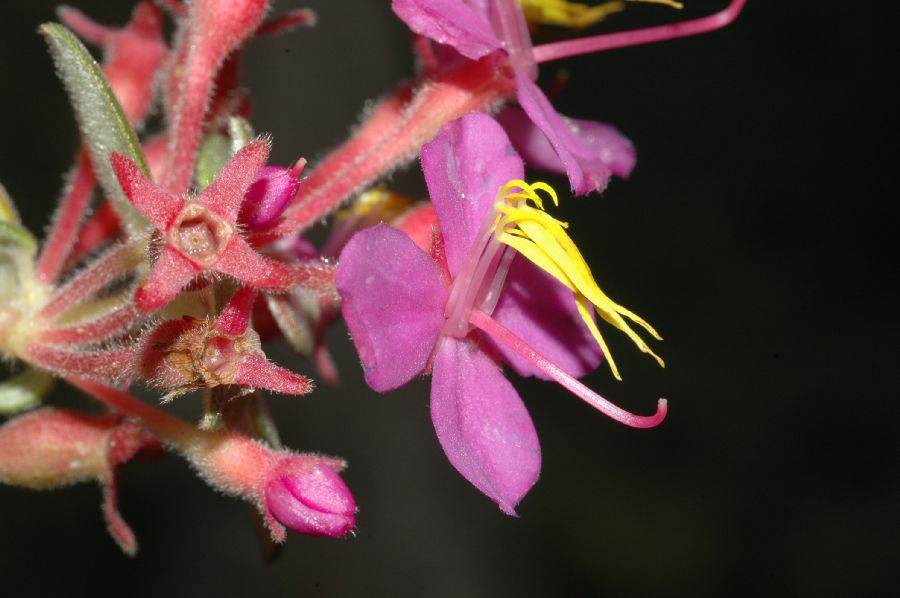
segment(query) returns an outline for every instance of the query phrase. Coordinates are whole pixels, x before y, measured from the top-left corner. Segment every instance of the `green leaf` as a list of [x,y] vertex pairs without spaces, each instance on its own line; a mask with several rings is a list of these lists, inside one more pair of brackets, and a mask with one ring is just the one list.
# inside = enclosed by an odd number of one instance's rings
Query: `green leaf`
[[20,219],[14,203],[8,194],[5,188],[1,183],[0,186],[0,223],[5,223],[20,224]]
[[235,154],[252,140],[255,136],[253,128],[247,120],[241,117],[235,116],[231,116],[228,120],[228,129],[232,142],[231,151],[232,155]]
[[37,248],[37,242],[30,232],[20,226],[0,220],[0,253],[9,254],[20,254],[29,259],[35,255]]
[[211,184],[231,156],[231,148],[229,140],[223,135],[218,133],[213,133],[206,136],[202,141],[198,153],[196,169],[196,180],[198,188],[202,191]]
[[10,415],[35,406],[45,397],[52,387],[54,381],[53,376],[46,372],[29,367],[20,373],[0,384],[0,414]]
[[14,224],[0,220],[0,310],[5,309],[23,292],[23,285],[29,284],[33,279],[33,259],[37,249],[37,243],[33,236],[25,229]]
[[80,132],[89,150],[94,170],[101,187],[115,209],[129,236],[135,236],[149,229],[150,224],[132,205],[121,189],[109,161],[109,152],[116,152],[128,157],[138,164],[144,174],[149,174],[136,136],[114,94],[97,63],[73,33],[63,26],[55,23],[45,23],[39,27],[39,32],[44,36],[57,69],[57,73],[64,85],[73,107]]

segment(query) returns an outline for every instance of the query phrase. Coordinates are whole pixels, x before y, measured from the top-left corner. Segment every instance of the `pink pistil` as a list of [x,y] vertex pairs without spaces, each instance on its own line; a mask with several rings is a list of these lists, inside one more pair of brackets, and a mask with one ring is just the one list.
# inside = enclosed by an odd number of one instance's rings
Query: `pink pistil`
[[524,341],[480,310],[474,309],[469,316],[469,322],[493,339],[499,342],[545,373],[571,392],[601,412],[618,422],[634,428],[652,428],[661,423],[667,414],[667,400],[659,399],[656,413],[651,416],[639,416],[622,409],[596,393],[529,346]]
[[536,46],[533,51],[535,63],[542,63],[574,56],[620,48],[657,42],[701,34],[723,28],[735,20],[744,7],[746,0],[732,0],[728,7],[719,12],[705,17],[672,24],[551,43]]

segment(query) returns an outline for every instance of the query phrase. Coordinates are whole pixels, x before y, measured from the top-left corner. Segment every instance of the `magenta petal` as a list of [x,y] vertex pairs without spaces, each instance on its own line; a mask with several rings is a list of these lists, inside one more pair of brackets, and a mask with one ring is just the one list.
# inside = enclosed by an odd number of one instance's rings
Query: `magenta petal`
[[501,48],[501,41],[494,32],[488,20],[476,9],[469,6],[461,0],[392,0],[392,8],[396,15],[414,32],[442,44],[450,45],[465,57],[475,60]]
[[261,168],[245,194],[244,201],[240,209],[239,221],[250,230],[257,230],[274,221],[284,210],[288,203],[296,194],[300,183],[292,174],[291,169],[277,166],[266,166]]
[[438,439],[451,464],[473,485],[498,504],[501,510],[510,515],[515,515],[515,506],[537,481],[540,468],[540,447],[532,421],[516,391],[493,362],[470,342],[444,337],[435,359],[431,396],[431,413]]
[[421,154],[422,165],[430,197],[435,207],[443,238],[449,270],[455,276],[468,254],[486,214],[491,207],[501,186],[513,179],[523,179],[524,171],[522,161],[514,151],[503,129],[491,117],[474,112],[446,124],[432,141],[423,146]]
[[518,73],[516,76],[518,101],[533,123],[546,137],[564,167],[574,192],[580,196],[592,190],[603,192],[611,175],[611,169],[597,156],[593,154],[588,146],[575,135],[555,110],[541,90],[531,81]]
[[[603,357],[602,352],[586,327],[577,311],[576,304],[571,291],[542,270],[521,257],[516,257],[510,269],[504,288],[492,317],[523,340],[531,347],[572,376],[580,377],[596,368]],[[532,375],[542,379],[551,379],[544,372],[522,358],[502,344],[492,342],[496,350],[517,373],[524,376]]]
[[[627,178],[635,166],[636,158],[635,149],[631,141],[614,127],[600,122],[570,118],[560,115],[563,121],[574,135],[587,147],[590,152],[608,167],[617,176]],[[514,147],[529,167],[555,173],[565,173],[566,169],[545,135],[533,123],[524,111],[515,107],[507,107],[494,117],[505,129]]]
[[318,464],[311,469],[287,473],[283,476],[270,481],[265,488],[265,507],[276,520],[292,530],[309,535],[339,537],[346,535],[355,525],[355,502],[344,482],[331,468]]
[[399,387],[423,371],[428,361],[444,321],[444,308],[449,295],[434,261],[399,230],[381,224],[356,234],[342,251],[335,277],[335,285],[343,301],[342,311],[361,361],[366,380],[373,389],[383,392]]

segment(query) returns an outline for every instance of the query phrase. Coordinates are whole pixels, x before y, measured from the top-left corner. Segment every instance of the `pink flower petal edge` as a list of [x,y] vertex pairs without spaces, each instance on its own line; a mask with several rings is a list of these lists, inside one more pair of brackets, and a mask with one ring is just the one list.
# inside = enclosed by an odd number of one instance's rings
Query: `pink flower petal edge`
[[444,320],[443,313],[448,294],[433,260],[400,231],[382,224],[362,231],[353,237],[341,254],[335,280],[336,287],[343,300],[343,313],[361,361],[367,383],[375,390],[384,392],[401,386],[423,371],[430,356]]
[[[617,176],[627,178],[631,173],[636,163],[636,152],[632,142],[613,126],[600,122],[571,118],[560,115],[562,120],[587,149],[610,169]],[[543,171],[562,174],[566,172],[565,166],[545,135],[535,125],[522,109],[515,107],[507,107],[495,116],[497,121],[503,126],[516,150],[522,157],[528,166]]]
[[484,16],[479,11],[460,0],[392,0],[392,9],[409,27],[414,32],[427,37],[439,43],[451,46],[465,57],[476,60],[502,47],[501,42]]
[[431,396],[431,414],[439,442],[451,463],[469,482],[498,504],[504,513],[515,516],[515,507],[538,479],[541,459],[538,438],[530,417],[517,393],[496,364],[470,342],[447,337],[443,339],[435,358]]
[[524,167],[501,127],[491,117],[478,113],[471,113],[444,126],[436,137],[422,148],[421,159],[428,190],[438,218],[450,273],[454,276],[468,255],[486,214],[491,208],[498,189],[509,180],[524,178]]

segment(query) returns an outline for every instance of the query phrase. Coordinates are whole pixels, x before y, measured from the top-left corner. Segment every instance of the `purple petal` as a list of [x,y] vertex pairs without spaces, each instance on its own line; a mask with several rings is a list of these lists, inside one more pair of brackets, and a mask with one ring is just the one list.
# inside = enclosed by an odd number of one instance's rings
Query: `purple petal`
[[486,214],[491,207],[499,188],[511,179],[521,179],[524,175],[523,165],[502,128],[491,117],[478,113],[472,113],[446,124],[432,141],[422,146],[421,159],[430,197],[435,207],[444,243],[450,274],[455,275],[466,258]]
[[292,174],[291,169],[277,166],[264,166],[257,174],[246,193],[241,209],[239,220],[251,230],[259,229],[274,221],[284,210],[287,204],[295,196],[300,183]]
[[502,43],[491,27],[490,23],[478,9],[469,6],[461,0],[392,0],[392,8],[396,15],[407,24],[412,31],[442,44],[450,45],[465,57],[476,60],[500,48]]
[[536,482],[540,468],[540,447],[532,421],[516,391],[493,362],[470,342],[445,336],[435,358],[431,396],[431,413],[438,439],[451,464],[473,485],[498,504],[501,510],[510,515],[515,515],[514,507]]
[[[635,166],[636,158],[635,149],[631,141],[614,127],[600,122],[570,118],[559,115],[569,129],[588,149],[591,153],[607,166],[617,176],[627,178]],[[524,111],[515,107],[507,107],[494,117],[503,126],[516,150],[523,158],[529,167],[554,173],[566,173],[565,167],[545,135],[533,123]]]
[[342,310],[363,367],[366,381],[375,391],[384,392],[399,387],[423,371],[431,354],[444,320],[444,308],[448,298],[448,293],[434,261],[399,230],[380,224],[356,234],[342,251],[335,278],[336,287],[343,300]]
[[[580,317],[571,291],[542,270],[518,255],[513,262],[506,280],[504,290],[492,315],[495,320],[511,331],[538,352],[574,377],[580,377],[596,368],[603,357],[602,352]],[[521,375],[549,379],[546,374],[501,344],[490,342],[506,362]]]
[[564,166],[571,185],[576,194],[582,195],[592,190],[603,191],[611,175],[611,169],[585,145],[570,129],[553,107],[540,89],[532,82],[524,76],[516,74],[518,101],[536,127],[542,131]]

